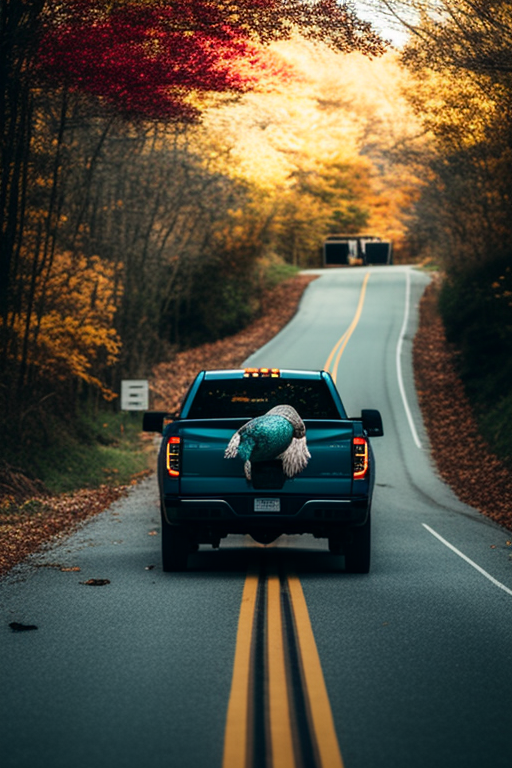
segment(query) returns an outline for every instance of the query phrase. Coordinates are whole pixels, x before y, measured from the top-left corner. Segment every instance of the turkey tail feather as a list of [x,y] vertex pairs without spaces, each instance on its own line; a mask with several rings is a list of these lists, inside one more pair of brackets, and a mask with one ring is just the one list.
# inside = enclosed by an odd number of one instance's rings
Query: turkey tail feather
[[284,474],[291,478],[296,474],[300,473],[307,465],[311,455],[307,447],[306,437],[300,438],[293,438],[291,444],[281,456]]
[[225,451],[224,458],[235,458],[238,454],[238,449],[240,442],[240,435],[237,431],[232,437]]

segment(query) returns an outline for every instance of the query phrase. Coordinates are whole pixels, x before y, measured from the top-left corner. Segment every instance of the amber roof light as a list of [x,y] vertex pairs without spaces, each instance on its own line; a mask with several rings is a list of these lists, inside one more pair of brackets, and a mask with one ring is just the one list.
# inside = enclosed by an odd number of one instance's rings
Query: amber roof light
[[256,378],[265,377],[278,378],[280,375],[280,369],[274,368],[244,368],[244,377],[249,378]]

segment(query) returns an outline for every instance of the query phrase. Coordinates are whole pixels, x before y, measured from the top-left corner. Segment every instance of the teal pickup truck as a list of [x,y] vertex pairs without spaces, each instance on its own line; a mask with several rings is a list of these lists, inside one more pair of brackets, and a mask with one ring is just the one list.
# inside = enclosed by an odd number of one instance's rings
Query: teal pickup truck
[[[163,433],[158,462],[158,476],[162,521],[162,559],[164,571],[186,570],[188,554],[204,543],[217,547],[227,534],[248,534],[258,542],[269,543],[282,534],[311,534],[318,538],[327,538],[331,553],[344,555],[346,572],[367,573],[370,567],[371,503],[375,477],[375,464],[370,438],[383,435],[381,415],[377,410],[363,410],[359,418],[348,418],[332,377],[326,371],[312,371],[247,368],[238,370],[203,371],[198,374],[185,397],[180,413],[148,412],[144,414],[143,430]],[[301,451],[299,461],[285,461],[296,449]]]

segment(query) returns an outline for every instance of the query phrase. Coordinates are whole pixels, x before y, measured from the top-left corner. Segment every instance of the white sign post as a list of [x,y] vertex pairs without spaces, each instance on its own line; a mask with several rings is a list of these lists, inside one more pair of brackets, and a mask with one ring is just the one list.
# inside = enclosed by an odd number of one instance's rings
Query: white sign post
[[146,411],[149,407],[149,385],[147,380],[121,380],[121,411]]

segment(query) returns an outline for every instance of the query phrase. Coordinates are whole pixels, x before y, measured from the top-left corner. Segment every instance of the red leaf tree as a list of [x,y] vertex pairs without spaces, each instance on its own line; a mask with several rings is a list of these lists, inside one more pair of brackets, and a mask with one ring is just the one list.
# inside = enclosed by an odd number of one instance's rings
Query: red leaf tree
[[262,45],[272,40],[286,38],[296,30],[308,37],[322,39],[341,51],[359,49],[372,54],[381,52],[384,45],[368,24],[359,20],[346,7],[331,0],[310,3],[303,0],[195,0],[128,0],[106,3],[99,0],[71,0],[65,3],[55,0],[47,4],[37,60],[40,75],[54,84],[59,83],[100,97],[128,116],[146,118],[191,120],[198,116],[198,110],[185,101],[191,91],[242,92],[255,86],[265,69],[276,70],[276,62],[264,55]]

